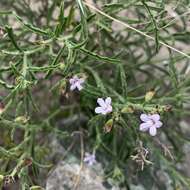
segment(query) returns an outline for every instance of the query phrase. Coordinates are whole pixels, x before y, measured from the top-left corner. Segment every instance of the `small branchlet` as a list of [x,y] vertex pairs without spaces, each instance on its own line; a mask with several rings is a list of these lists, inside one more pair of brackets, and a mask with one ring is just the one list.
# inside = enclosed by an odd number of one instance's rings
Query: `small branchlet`
[[143,146],[143,142],[141,141],[140,140],[139,145],[135,150],[136,151],[135,155],[133,155],[131,156],[132,160],[134,160],[140,167],[142,171],[144,170],[144,166],[146,165],[150,165],[154,164],[152,162],[148,160],[148,156],[149,152],[148,149],[144,148]]
[[171,152],[171,149],[173,149],[172,146],[168,146],[161,142],[159,141],[161,140],[157,139],[155,140],[157,144],[161,147],[164,153],[164,156],[168,156],[171,160],[174,160],[174,157]]

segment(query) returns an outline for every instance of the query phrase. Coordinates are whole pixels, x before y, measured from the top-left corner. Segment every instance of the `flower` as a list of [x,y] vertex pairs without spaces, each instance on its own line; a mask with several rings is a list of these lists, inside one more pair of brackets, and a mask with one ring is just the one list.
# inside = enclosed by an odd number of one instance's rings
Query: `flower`
[[107,97],[105,100],[105,102],[103,98],[99,98],[98,97],[97,102],[100,106],[95,108],[95,113],[99,114],[100,113],[104,115],[106,115],[108,113],[112,112],[112,110],[111,101],[112,101],[110,97]]
[[149,134],[152,136],[155,136],[157,133],[157,128],[160,128],[163,124],[160,120],[160,115],[158,114],[141,114],[140,119],[144,122],[140,124],[140,131],[144,131],[144,132],[149,130]]
[[88,164],[90,166],[91,166],[96,163],[96,160],[94,152],[93,154],[85,153],[84,162]]
[[79,78],[79,77],[75,75],[75,76],[72,77],[69,81],[71,86],[70,87],[71,92],[72,91],[76,89],[80,90],[79,91],[83,89],[83,86],[82,86],[85,81],[85,79],[83,78]]

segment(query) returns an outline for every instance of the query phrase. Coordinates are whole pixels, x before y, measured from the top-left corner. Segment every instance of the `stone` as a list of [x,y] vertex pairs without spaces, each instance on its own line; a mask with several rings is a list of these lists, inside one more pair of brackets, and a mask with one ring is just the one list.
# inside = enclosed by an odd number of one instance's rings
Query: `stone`
[[[49,176],[47,180],[46,186],[46,190],[74,190],[77,185],[77,190],[105,190],[107,189],[103,184],[104,182],[102,177],[101,176],[97,174],[96,170],[91,167],[84,165],[82,171],[79,163],[75,163],[77,162],[74,158],[73,161],[68,161],[70,162],[63,161],[59,162],[54,170]],[[120,189],[116,187],[110,186],[108,189],[113,190],[120,190]]]
[[51,135],[50,140],[49,148],[53,151],[49,154],[47,159],[52,161],[55,165],[50,172],[47,178],[46,183],[46,190],[75,190],[74,186],[75,188],[76,183],[78,184],[76,189],[79,190],[122,190],[117,185],[113,185],[113,184],[109,179],[106,181],[103,179],[104,173],[102,166],[98,161],[97,163],[92,166],[88,166],[88,165],[84,163],[81,171],[80,159],[76,157],[72,154],[67,152],[67,156],[64,156],[66,152],[65,148],[61,145],[57,138],[53,136],[53,138]]

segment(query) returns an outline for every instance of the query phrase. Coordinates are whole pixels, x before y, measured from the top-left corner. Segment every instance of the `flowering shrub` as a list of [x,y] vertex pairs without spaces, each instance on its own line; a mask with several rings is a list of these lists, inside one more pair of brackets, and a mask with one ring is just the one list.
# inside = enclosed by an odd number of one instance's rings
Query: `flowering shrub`
[[[101,162],[105,175],[105,179],[110,178],[122,187],[130,190],[130,184],[141,184],[147,189],[166,189],[166,183],[162,183],[159,173],[163,176],[170,176],[172,189],[182,189],[190,187],[190,182],[188,178],[178,166],[183,157],[183,145],[189,143],[189,130],[182,127],[180,121],[186,120],[189,113],[189,62],[190,56],[188,51],[189,39],[189,1],[179,1],[117,0],[99,0],[95,1],[85,0],[35,0],[0,0],[0,88],[0,125],[1,129],[0,138],[0,185],[5,187],[19,182],[19,189],[42,189],[40,177],[42,171],[50,171],[53,166],[52,161],[46,156],[51,154],[49,147],[52,135],[66,143],[64,147],[77,156],[81,155],[81,161],[89,167]],[[63,121],[72,121],[77,117],[76,128]]]

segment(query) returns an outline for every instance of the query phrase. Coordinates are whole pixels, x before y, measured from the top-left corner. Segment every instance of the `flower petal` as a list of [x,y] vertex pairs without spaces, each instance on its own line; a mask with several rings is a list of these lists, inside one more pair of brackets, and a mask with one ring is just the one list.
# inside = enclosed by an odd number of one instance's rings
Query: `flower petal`
[[159,128],[164,124],[160,121],[156,121],[155,126],[157,128]]
[[105,99],[105,103],[108,105],[110,105],[112,100],[110,99],[112,98],[108,97]]
[[92,166],[95,162],[96,164],[96,159],[95,154],[93,154],[85,153],[85,156],[83,161],[89,165],[90,166]]
[[155,136],[157,134],[157,130],[155,126],[151,126],[149,129],[149,133],[151,136]]
[[145,122],[149,120],[150,120],[149,115],[145,114],[141,114],[140,117],[141,120]]
[[90,161],[90,157],[89,156],[84,158],[84,162],[89,162]]
[[72,84],[73,84],[75,80],[72,78],[70,80],[69,78],[69,83]]
[[147,122],[140,124],[140,131],[144,131],[144,132],[148,130],[151,126],[151,124]]
[[85,80],[84,78],[80,78],[79,80],[80,84],[82,84],[86,81]]
[[152,114],[150,117],[151,119],[155,121],[159,121],[160,119],[160,115],[158,114]]
[[100,113],[104,112],[105,111],[101,108],[103,107],[96,107],[95,109],[95,113],[99,114]]
[[98,97],[97,102],[101,107],[105,107],[106,106],[104,101],[103,98],[99,98]]
[[109,104],[106,110],[107,114],[108,113],[112,112],[112,106],[110,105]]
[[82,87],[81,84],[78,82],[76,85],[76,86],[79,91],[83,89],[83,85]]
[[70,86],[70,90],[72,91],[77,87],[75,86],[77,85],[73,84]]

